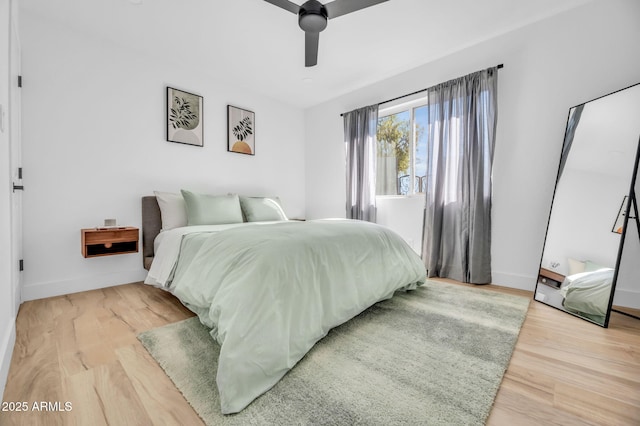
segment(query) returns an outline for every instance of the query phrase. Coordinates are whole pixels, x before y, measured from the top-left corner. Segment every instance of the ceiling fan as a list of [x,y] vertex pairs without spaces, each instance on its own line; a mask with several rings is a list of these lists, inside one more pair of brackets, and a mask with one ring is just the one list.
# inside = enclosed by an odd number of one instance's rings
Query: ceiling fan
[[326,28],[328,20],[384,2],[389,0],[336,0],[323,4],[316,0],[309,0],[300,6],[288,0],[264,0],[270,3],[298,15],[299,26],[305,33],[305,67],[315,66],[317,62],[319,39],[319,33]]

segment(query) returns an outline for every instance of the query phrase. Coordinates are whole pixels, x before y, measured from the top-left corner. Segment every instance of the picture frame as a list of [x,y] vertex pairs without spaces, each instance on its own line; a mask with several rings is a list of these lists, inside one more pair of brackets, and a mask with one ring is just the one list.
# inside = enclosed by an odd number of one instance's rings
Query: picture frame
[[251,111],[230,105],[227,105],[227,134],[228,140],[227,151],[248,155],[255,155],[255,113]]
[[166,98],[166,135],[167,141],[172,142],[196,146],[203,147],[203,97],[199,95],[180,90],[172,87],[167,87]]
[[[627,206],[629,202],[629,197],[624,195],[623,201],[621,205],[617,216],[611,232],[619,234],[622,234],[624,224],[624,220],[626,215],[627,210]],[[636,219],[630,211],[629,219]]]

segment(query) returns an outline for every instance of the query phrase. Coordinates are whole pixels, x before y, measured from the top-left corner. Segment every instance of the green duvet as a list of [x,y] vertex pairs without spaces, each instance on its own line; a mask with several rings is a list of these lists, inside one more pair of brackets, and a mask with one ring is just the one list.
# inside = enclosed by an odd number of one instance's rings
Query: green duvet
[[226,414],[240,411],[253,400],[276,384],[330,329],[348,320],[378,301],[391,297],[396,290],[413,288],[424,283],[426,273],[424,264],[412,249],[395,233],[384,227],[367,222],[346,220],[324,220],[243,226],[214,233],[197,233],[184,235],[170,290],[197,314],[203,323],[212,329],[211,334],[221,346],[217,378],[222,412]]
[[614,269],[610,268],[602,268],[597,270],[575,274],[567,277],[565,281],[567,282],[560,291],[564,297],[563,306],[566,310],[588,318],[600,324],[604,322],[609,306]]

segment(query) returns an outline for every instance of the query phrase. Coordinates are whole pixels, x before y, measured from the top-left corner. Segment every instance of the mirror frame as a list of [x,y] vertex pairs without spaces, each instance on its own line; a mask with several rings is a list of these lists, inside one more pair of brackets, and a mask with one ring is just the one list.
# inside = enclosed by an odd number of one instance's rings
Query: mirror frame
[[[544,256],[553,209],[555,199],[559,181],[561,176],[562,156],[567,136],[569,121],[571,117],[571,112],[575,108],[640,85],[640,83],[634,84],[570,107],[567,117],[564,136],[557,168],[557,172],[547,220],[547,224],[542,249],[541,255],[536,277],[536,283],[533,296],[534,301],[540,303],[604,328],[608,328],[609,323],[612,311],[620,312],[613,308],[613,302],[624,245],[627,235],[629,215],[632,205],[635,212],[635,220],[637,224],[638,236],[640,239],[640,219],[638,216],[638,206],[635,192],[635,188],[639,166],[640,158],[640,134],[638,140],[630,185],[628,202],[625,208],[625,216],[623,222],[623,227],[617,254],[614,272],[611,285],[607,310],[603,324],[597,322],[586,317],[544,302],[536,299],[537,290],[540,283],[538,280],[540,271],[543,265]],[[640,319],[640,318],[621,312],[621,313]]]

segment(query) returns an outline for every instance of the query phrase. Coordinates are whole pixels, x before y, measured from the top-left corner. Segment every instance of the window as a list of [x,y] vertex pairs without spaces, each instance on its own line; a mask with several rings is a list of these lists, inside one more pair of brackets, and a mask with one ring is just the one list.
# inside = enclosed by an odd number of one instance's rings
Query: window
[[406,106],[402,109],[394,108],[380,111],[377,130],[377,160],[376,195],[412,195],[425,192],[426,182],[427,126],[427,105],[419,105],[412,107]]

